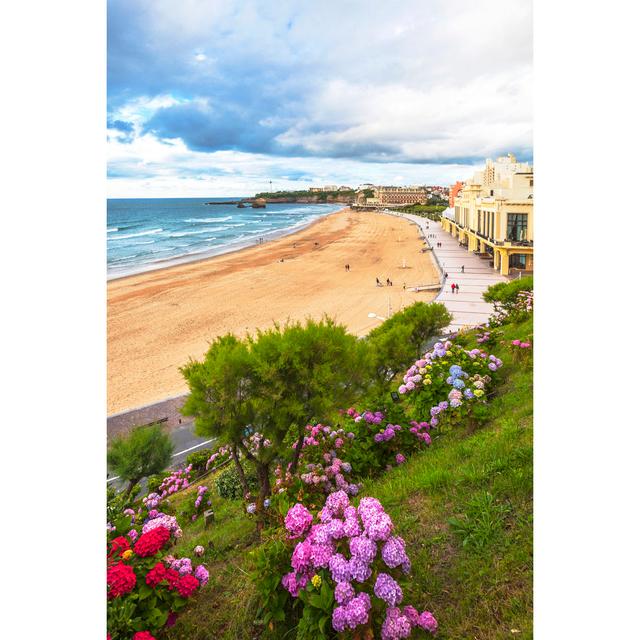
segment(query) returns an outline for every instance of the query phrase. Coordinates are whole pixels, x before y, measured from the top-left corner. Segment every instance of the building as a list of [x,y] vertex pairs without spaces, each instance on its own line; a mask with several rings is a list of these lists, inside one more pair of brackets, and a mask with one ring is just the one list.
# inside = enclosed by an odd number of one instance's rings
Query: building
[[333,192],[338,191],[338,189],[337,185],[325,185],[322,189],[322,191],[327,192]]
[[309,190],[309,192],[322,192],[323,189],[319,187],[310,187]]
[[350,191],[354,190],[352,188],[348,186],[343,185],[338,188],[338,191]]
[[[533,167],[526,163],[518,163],[512,153],[495,161],[487,159],[484,170],[475,173],[471,179],[465,182],[452,199],[453,219],[446,217],[441,218],[442,227],[471,251],[492,259],[494,268],[505,275],[521,272],[533,272]],[[453,195],[455,186],[450,189]]]
[[463,182],[458,181],[449,189],[449,206],[454,208],[454,200],[463,186]]
[[379,186],[373,188],[374,194],[374,198],[377,204],[386,205],[409,205],[417,203],[426,204],[428,197],[428,192],[425,186],[409,186],[405,187],[391,186]]

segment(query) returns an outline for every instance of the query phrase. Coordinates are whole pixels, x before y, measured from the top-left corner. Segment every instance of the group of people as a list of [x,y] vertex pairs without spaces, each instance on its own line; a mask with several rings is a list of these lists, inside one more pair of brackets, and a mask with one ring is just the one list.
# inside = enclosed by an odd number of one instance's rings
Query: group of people
[[345,271],[350,271],[350,264],[346,263],[348,264],[345,264]]
[[[376,276],[376,286],[384,286],[380,280]],[[393,286],[393,285],[392,281],[388,278],[386,280],[386,286]]]
[[459,290],[459,287],[457,283],[451,283],[451,288],[452,294],[457,294]]

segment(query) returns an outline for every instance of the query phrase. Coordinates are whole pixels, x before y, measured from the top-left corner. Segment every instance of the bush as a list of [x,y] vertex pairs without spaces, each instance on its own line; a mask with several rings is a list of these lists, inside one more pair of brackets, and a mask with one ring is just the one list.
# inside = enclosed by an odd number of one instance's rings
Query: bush
[[112,640],[130,640],[136,632],[146,631],[154,635],[163,629],[171,614],[175,614],[183,608],[189,598],[208,582],[208,571],[202,566],[192,568],[190,558],[173,559],[165,564],[161,559],[172,539],[171,529],[163,524],[153,528],[150,521],[140,535],[136,532],[134,545],[123,536],[113,539],[107,549],[107,629]]
[[157,493],[160,486],[166,477],[166,474],[155,474],[148,477],[147,481],[147,485],[148,493]]
[[192,466],[192,472],[194,479],[204,474],[206,470],[206,465],[209,459],[214,453],[213,449],[206,448],[193,452],[186,457],[186,464]]
[[[238,471],[235,465],[230,465],[219,474],[215,481],[216,488],[220,497],[227,499],[239,499],[243,498],[243,490]],[[254,466],[244,463],[242,465],[249,487],[252,492],[256,491],[258,487],[257,478]]]

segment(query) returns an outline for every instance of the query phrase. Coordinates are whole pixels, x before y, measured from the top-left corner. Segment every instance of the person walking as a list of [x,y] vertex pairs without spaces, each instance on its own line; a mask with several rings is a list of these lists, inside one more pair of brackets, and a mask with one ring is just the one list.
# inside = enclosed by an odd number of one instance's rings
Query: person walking
[[464,273],[464,265],[462,265],[461,268],[461,273]]
[[378,277],[376,277],[376,286],[381,286],[381,283]]
[[451,283],[451,291],[453,295],[455,293],[455,289],[456,285],[453,283]]
[[444,278],[445,282],[448,277],[448,273],[446,271],[444,274]]
[[455,286],[456,294],[459,292],[459,286],[456,282]]

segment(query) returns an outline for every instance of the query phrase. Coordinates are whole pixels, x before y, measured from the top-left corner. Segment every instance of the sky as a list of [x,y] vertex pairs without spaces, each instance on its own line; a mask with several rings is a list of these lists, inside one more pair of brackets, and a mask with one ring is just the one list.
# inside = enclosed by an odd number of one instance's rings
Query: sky
[[532,13],[531,0],[498,3],[484,0],[277,0],[108,0],[107,109],[108,197],[194,197],[245,196],[272,189],[300,189],[327,184],[448,184],[468,178],[488,158],[513,152],[519,160],[532,161]]

